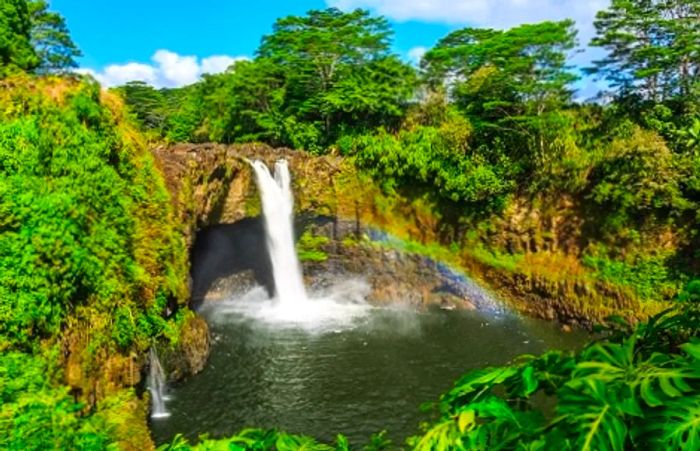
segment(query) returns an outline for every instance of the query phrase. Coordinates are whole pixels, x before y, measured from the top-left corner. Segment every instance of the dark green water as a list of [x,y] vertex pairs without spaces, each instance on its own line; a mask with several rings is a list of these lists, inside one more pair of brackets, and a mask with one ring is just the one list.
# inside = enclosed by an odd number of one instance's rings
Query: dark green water
[[215,438],[229,435],[245,427],[279,428],[289,432],[308,434],[324,440],[332,440],[340,431],[356,443],[363,443],[372,433],[387,429],[391,437],[401,443],[404,438],[416,432],[420,421],[429,417],[418,408],[423,403],[437,400],[440,394],[450,389],[454,380],[470,369],[506,363],[516,356],[525,353],[539,353],[547,349],[576,347],[586,338],[580,333],[562,333],[552,324],[504,314],[439,310],[420,313],[397,309],[374,309],[356,320],[353,326],[332,330],[311,331],[292,327],[280,328],[234,314],[209,313],[215,339],[210,359],[204,371],[190,380],[171,386],[170,418],[152,421],[153,436],[160,443],[171,440],[177,432],[193,439],[204,432]]

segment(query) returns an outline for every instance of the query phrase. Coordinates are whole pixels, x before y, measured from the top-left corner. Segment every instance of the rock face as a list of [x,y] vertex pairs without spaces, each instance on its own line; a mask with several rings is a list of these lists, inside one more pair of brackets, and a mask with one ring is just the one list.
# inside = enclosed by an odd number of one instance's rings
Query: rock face
[[287,159],[292,173],[296,209],[299,215],[338,217],[354,223],[357,229],[363,225],[371,225],[398,234],[406,234],[424,239],[437,239],[440,233],[441,224],[434,214],[435,209],[422,198],[408,200],[398,197],[387,197],[369,177],[356,171],[352,163],[346,159],[332,155],[316,157],[304,152],[281,148],[277,149],[258,144],[225,145],[209,144],[178,144],[173,146],[156,148],[154,152],[162,171],[183,225],[187,243],[191,247],[197,231],[209,226],[234,223],[244,218],[259,215],[260,207],[252,171],[245,160],[260,159],[271,165],[280,158]]
[[211,343],[208,326],[204,319],[198,316],[193,316],[187,320],[181,332],[177,346],[173,349],[165,349],[160,351],[162,361],[165,362],[165,367],[168,372],[168,380],[178,380],[191,375],[196,374],[204,368],[208,357]]
[[167,148],[159,147],[153,151],[159,163],[177,213],[182,225],[188,247],[192,246],[195,231],[203,227],[221,222],[224,211],[230,216],[225,219],[232,222],[245,216],[245,212],[242,209],[249,185],[249,173],[243,170],[245,163],[234,155],[231,149],[224,146],[211,144],[197,145],[182,144]]
[[561,252],[573,255],[579,255],[583,246],[584,239],[582,235],[584,221],[582,212],[577,211],[576,204],[569,196],[560,196],[554,201],[547,202],[521,198],[514,200],[495,223],[489,241],[512,253]]
[[[146,359],[136,353],[126,354],[111,352],[104,348],[91,351],[91,343],[94,339],[94,335],[91,329],[91,325],[81,321],[74,321],[67,329],[66,335],[62,341],[64,359],[63,364],[66,383],[71,387],[73,394],[77,397],[85,400],[91,406],[113,394],[123,387],[133,387],[141,382],[141,371]],[[88,366],[85,362],[100,362],[96,367]],[[94,355],[89,355],[90,351]]]
[[416,307],[437,306],[447,309],[499,309],[498,303],[492,295],[459,271],[423,255],[398,250],[390,246],[384,233],[365,226],[358,231],[355,223],[336,219],[326,220],[321,219],[305,227],[306,232],[326,238],[327,242],[318,249],[327,256],[323,262],[308,261],[303,263],[307,284],[313,287],[330,286],[339,279],[360,278],[369,284],[370,290],[368,301],[378,304],[402,303]]
[[473,259],[465,259],[464,265],[471,274],[475,274],[490,286],[497,287],[497,292],[507,301],[519,311],[533,317],[557,321],[565,325],[574,325],[589,329],[598,324],[603,324],[610,316],[619,316],[631,324],[637,323],[643,311],[648,315],[659,313],[668,307],[664,304],[640,300],[627,288],[591,281],[581,277],[575,277],[568,279],[551,279],[535,273],[530,274],[500,270]]
[[[490,264],[471,254],[466,233],[476,228],[453,206],[437,205],[429,194],[417,191],[405,196],[399,193],[387,194],[367,175],[357,171],[351,161],[337,156],[314,157],[304,152],[273,148],[263,145],[179,145],[155,150],[184,226],[183,232],[187,243],[193,250],[197,232],[207,228],[228,227],[259,215],[260,207],[252,172],[244,159],[260,159],[270,165],[280,158],[288,159],[292,173],[296,215],[303,219],[326,217],[332,220],[323,233],[336,245],[325,250],[329,260],[322,265],[307,264],[307,275],[319,277],[321,267],[336,265],[338,271],[367,273],[376,302],[396,297],[401,293],[412,293],[408,296],[414,304],[469,305],[462,299],[458,300],[435,289],[439,278],[431,282],[428,274],[436,272],[420,259],[385,250],[340,246],[344,235],[360,236],[370,229],[380,229],[399,238],[426,244],[458,245],[453,258],[472,275],[490,286],[517,309],[534,316],[572,324],[590,325],[612,314],[621,314],[631,319],[653,313],[661,307],[643,303],[629,290],[591,281],[579,275],[550,277],[545,266],[542,271],[530,271],[529,267],[540,268],[552,253],[576,260],[582,247],[582,216],[571,199],[560,199],[553,203],[516,200],[480,238],[500,249],[533,257],[533,264],[514,270]],[[218,275],[200,285],[201,277],[194,275],[193,297],[195,304],[204,297],[229,292],[232,287],[256,283],[264,286],[270,283],[265,274],[263,261],[231,274]],[[231,262],[222,261],[212,267],[225,266]],[[583,271],[577,260],[578,271]]]
[[[193,273],[192,296],[195,307],[205,297],[213,299],[255,284],[266,286],[272,292],[269,263],[260,251],[265,245],[262,225],[250,216],[258,216],[260,209],[254,177],[245,159],[260,159],[271,165],[279,158],[287,159],[292,169],[295,198],[295,209],[301,218],[328,218],[324,227],[314,227],[315,233],[328,237],[330,244],[323,249],[330,259],[326,263],[305,263],[309,284],[322,285],[330,283],[328,275],[362,276],[373,287],[370,299],[375,302],[394,302],[401,300],[416,305],[438,304],[449,308],[457,307],[472,308],[480,301],[467,299],[463,288],[443,274],[437,264],[425,258],[375,246],[359,245],[346,246],[341,243],[345,238],[362,236],[370,226],[394,225],[424,236],[434,236],[434,223],[425,220],[429,215],[414,214],[419,210],[409,203],[383,206],[376,201],[384,197],[374,183],[357,172],[347,160],[335,156],[314,157],[302,152],[285,149],[275,149],[262,145],[238,145],[228,146],[204,144],[200,145],[179,145],[155,150],[185,229],[185,238],[192,251]],[[206,232],[196,236],[198,231],[206,228]]]
[[[324,292],[343,282],[358,280],[369,285],[368,301],[378,304],[401,303],[421,308],[436,305],[445,308],[493,308],[498,304],[488,293],[462,274],[425,256],[399,251],[369,238],[375,231],[363,227],[358,234],[354,223],[326,217],[299,222],[297,230],[310,234],[324,242],[315,249],[317,259],[302,261],[306,285],[313,292]],[[264,227],[259,220],[248,218],[235,224],[215,226],[200,233],[193,251],[193,298],[197,301],[215,301],[246,292],[256,286],[264,285],[271,294],[274,290],[271,278],[271,267],[265,251]]]

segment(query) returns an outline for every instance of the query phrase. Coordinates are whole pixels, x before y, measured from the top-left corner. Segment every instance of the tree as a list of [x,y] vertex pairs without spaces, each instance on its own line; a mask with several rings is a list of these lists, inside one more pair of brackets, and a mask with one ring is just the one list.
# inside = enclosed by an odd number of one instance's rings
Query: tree
[[646,100],[661,101],[698,94],[700,79],[700,0],[613,0],[609,8],[598,13],[595,23],[597,34],[590,44],[607,49],[608,55],[595,63],[587,72],[603,77],[624,96],[635,94]]
[[209,140],[206,131],[201,130],[202,123],[207,111],[207,107],[204,102],[204,87],[201,82],[181,88],[167,90],[163,90],[164,106],[167,111],[164,126],[164,132],[165,136],[169,141],[176,142],[200,142]]
[[518,105],[526,106],[538,115],[558,107],[570,101],[572,93],[569,85],[578,78],[569,70],[566,54],[576,46],[576,33],[573,21],[545,22],[537,24],[527,24],[505,31],[466,28],[452,33],[442,40],[423,57],[422,66],[432,84],[447,82],[451,84],[454,97],[467,111],[488,114],[489,110],[505,112]]
[[276,21],[272,34],[264,37],[261,46],[258,50],[258,55],[281,65],[294,68],[298,71],[300,80],[307,91],[325,92],[331,88],[342,65],[360,65],[374,59],[388,55],[391,33],[388,23],[383,17],[371,17],[367,11],[358,9],[350,13],[344,13],[334,7],[326,10],[312,10],[305,16],[289,16]]
[[19,70],[31,70],[38,66],[39,60],[30,42],[31,20],[26,0],[0,0],[0,77]]
[[[274,26],[273,33],[264,37],[258,52],[258,60],[264,59],[280,68],[285,85],[284,112],[296,122],[302,121],[313,125],[322,134],[322,143],[332,142],[342,128],[356,127],[358,118],[372,117],[380,121],[374,125],[386,125],[383,121],[395,121],[397,111],[402,111],[412,93],[412,69],[391,55],[389,47],[392,34],[387,21],[382,17],[371,17],[367,11],[358,10],[348,13],[333,8],[320,11],[311,11],[305,16],[291,16],[278,20]],[[363,93],[363,100],[350,106],[346,95],[351,94],[356,101],[358,91]]]
[[130,110],[144,127],[148,129],[160,129],[163,125],[165,119],[164,112],[164,101],[162,93],[146,83],[142,81],[132,81],[117,89],[122,95]]
[[394,56],[375,59],[357,68],[353,67],[343,69],[348,72],[342,76],[331,91],[323,97],[323,103],[342,124],[352,124],[355,128],[372,129],[378,124],[389,126],[399,124],[405,112],[406,99],[412,97],[417,81],[415,71]]
[[41,62],[37,70],[42,73],[49,73],[62,72],[78,66],[75,59],[83,55],[70,36],[65,20],[59,13],[48,11],[48,3],[44,0],[30,0],[28,4],[31,21],[31,42]]
[[553,144],[556,139],[556,131],[567,122],[558,110],[571,102],[572,92],[570,86],[577,78],[567,64],[568,53],[576,47],[576,33],[572,20],[522,25],[506,31],[467,28],[453,32],[442,40],[423,57],[422,66],[431,85],[447,84],[451,97],[475,126],[482,139],[496,149],[505,145],[512,153],[531,152],[524,160],[525,166],[539,165],[549,160],[552,153],[558,151]]
[[[254,60],[237,62],[224,73],[204,76],[200,82],[185,88],[162,91],[165,114],[164,134],[170,140],[233,142],[262,141],[273,145],[300,148],[320,153],[345,133],[355,134],[379,127],[395,130],[400,125],[418,82],[415,70],[390,52],[389,45],[391,33],[386,18],[371,17],[367,11],[357,10],[348,14],[333,8],[320,11],[310,11],[306,16],[291,16],[277,20],[272,34],[265,36]],[[127,95],[127,102],[137,114],[138,119],[148,128],[147,117],[153,117],[143,98],[131,98]],[[143,94],[144,85],[121,88],[123,92],[134,94],[136,88]]]
[[206,111],[206,123],[211,140],[224,142],[247,141],[263,141],[276,145],[284,145],[289,143],[285,127],[285,121],[281,110],[285,97],[285,78],[280,68],[265,58],[252,61],[238,61],[226,73],[205,77],[201,84],[205,93]]

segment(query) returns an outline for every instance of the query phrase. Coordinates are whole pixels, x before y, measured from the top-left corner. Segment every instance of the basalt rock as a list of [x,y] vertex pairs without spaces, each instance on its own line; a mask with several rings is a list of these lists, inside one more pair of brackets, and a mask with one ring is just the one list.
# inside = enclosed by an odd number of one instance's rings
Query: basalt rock
[[[385,251],[344,248],[336,244],[349,232],[358,236],[370,227],[383,230],[403,239],[446,245],[468,242],[466,232],[478,229],[455,210],[436,203],[433,196],[416,189],[409,194],[386,193],[367,175],[357,170],[350,160],[332,155],[317,157],[304,152],[253,144],[231,145],[180,145],[155,149],[183,224],[183,233],[190,248],[198,231],[216,225],[227,225],[259,215],[260,207],[252,172],[244,159],[260,159],[270,165],[282,157],[288,160],[292,174],[296,214],[302,218],[325,216],[333,219],[331,235],[336,246],[328,248],[329,260],[322,265],[306,264],[308,275],[320,274],[323,265],[337,265],[342,271],[367,273],[377,303],[409,291],[410,302],[452,305],[465,302],[435,294],[435,283],[426,281],[424,264],[405,256],[399,258]],[[567,278],[549,276],[546,269],[534,272],[490,266],[460,251],[463,268],[493,288],[519,310],[528,314],[569,324],[591,325],[612,314],[621,315],[633,321],[646,317],[661,307],[642,302],[629,290],[573,275]],[[551,253],[561,253],[577,260],[586,244],[584,233],[584,213],[578,210],[576,200],[562,196],[551,200],[518,198],[485,230],[479,230],[477,239],[486,246],[518,254],[544,258]],[[234,281],[218,276],[219,295],[228,293],[231,284],[254,283],[266,285],[254,271]],[[193,292],[213,294],[211,285]]]
[[548,320],[553,320],[565,325],[573,325],[590,329],[595,325],[605,323],[610,316],[622,316],[630,325],[639,322],[643,317],[659,313],[667,307],[662,303],[641,300],[628,288],[616,286],[597,281],[591,281],[583,277],[553,279],[543,274],[518,272],[498,269],[468,257],[463,261],[470,273],[478,277],[490,286],[495,287],[498,294],[518,310],[530,316]]
[[178,380],[188,376],[196,374],[201,371],[204,367],[209,354],[211,341],[208,327],[204,319],[198,316],[193,316],[187,320],[182,329],[178,343],[174,349],[166,349],[161,352],[161,359],[168,376],[167,380]]
[[366,238],[373,230],[362,228],[358,234],[355,223],[335,220],[319,226],[318,224],[307,226],[307,232],[317,236],[325,236],[329,241],[320,249],[328,258],[322,262],[306,261],[303,265],[308,285],[316,287],[330,286],[339,279],[359,278],[369,284],[370,290],[367,301],[377,304],[407,304],[415,307],[438,306],[448,309],[458,308],[472,310],[476,308],[492,308],[495,302],[484,290],[469,290],[469,279],[454,270],[423,255],[397,250]]
[[358,231],[362,225],[371,225],[401,235],[413,236],[428,240],[437,240],[442,223],[434,213],[436,208],[423,197],[411,200],[395,196],[387,196],[368,176],[357,171],[350,160],[332,155],[317,157],[304,152],[258,144],[219,145],[215,144],[179,144],[167,147],[159,147],[153,150],[164,175],[183,228],[183,233],[190,248],[198,231],[209,226],[234,223],[244,218],[259,215],[260,206],[252,171],[246,160],[260,159],[270,165],[282,157],[288,161],[291,169],[295,199],[295,211],[300,215],[337,217],[349,221]]

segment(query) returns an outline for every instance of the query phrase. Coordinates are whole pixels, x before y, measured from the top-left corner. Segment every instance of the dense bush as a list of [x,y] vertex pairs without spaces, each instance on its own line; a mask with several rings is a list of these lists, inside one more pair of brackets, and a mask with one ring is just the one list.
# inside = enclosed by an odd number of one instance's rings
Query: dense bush
[[143,351],[160,337],[177,340],[181,320],[192,314],[181,304],[186,301],[186,256],[163,181],[138,133],[125,123],[118,98],[103,94],[95,82],[50,78],[14,77],[0,82],[0,279],[0,448],[7,449],[102,449],[114,440],[109,422],[100,412],[110,408],[78,404],[75,393],[70,393],[59,367],[69,348],[66,335],[77,326],[88,338],[85,349],[78,349],[84,378],[96,377],[94,373],[111,356]]
[[2,403],[0,410],[0,448],[11,450],[43,450],[50,446],[54,449],[76,449],[95,450],[105,448],[109,442],[109,429],[106,423],[99,417],[82,418],[81,411],[82,406],[76,403],[66,387],[56,387],[51,384],[51,371],[46,362],[53,359],[13,352],[0,354],[0,399]]
[[628,138],[614,140],[605,150],[604,156],[591,173],[591,191],[588,196],[594,202],[602,206],[608,214],[608,224],[612,233],[618,232],[619,227],[634,225],[652,216],[661,219],[670,218],[690,206],[682,195],[680,188],[680,173],[674,165],[674,156],[660,137],[654,133],[635,129]]
[[[135,340],[144,341],[163,330],[162,314],[168,301],[183,298],[183,281],[177,279],[184,264],[184,251],[170,220],[167,194],[149,156],[126,127],[118,125],[119,118],[102,103],[99,86],[90,82],[72,83],[50,80],[6,80],[0,100],[0,244],[0,348],[31,348],[38,338],[55,336],[59,331],[67,314],[80,305],[112,313],[112,334],[119,345],[127,347]],[[62,89],[58,99],[43,92]]]
[[[395,136],[382,131],[374,135],[363,135],[341,145],[345,152],[353,156],[358,166],[370,172],[389,190],[399,187],[415,187],[419,184],[449,201],[480,206],[488,210],[500,210],[505,203],[506,197],[512,190],[514,181],[509,177],[507,164],[496,165],[491,163],[478,153],[468,148],[466,136],[460,136],[459,132],[469,129],[453,127],[448,123],[440,127],[419,127],[415,129],[402,131]],[[468,127],[468,122],[462,125]]]
[[[656,323],[645,326],[628,338],[595,343],[577,355],[558,352],[551,352],[508,367],[487,369],[467,374],[440,402],[441,420],[428,428],[422,436],[414,438],[411,443],[418,450],[451,449],[577,449],[582,450],[667,449],[690,450],[700,447],[700,411],[698,407],[700,384],[700,342],[692,341],[681,344],[672,350],[663,349],[662,343],[655,343],[655,333],[668,333],[677,317],[655,318]],[[555,397],[557,406],[551,414],[538,410],[533,403],[541,395]]]

